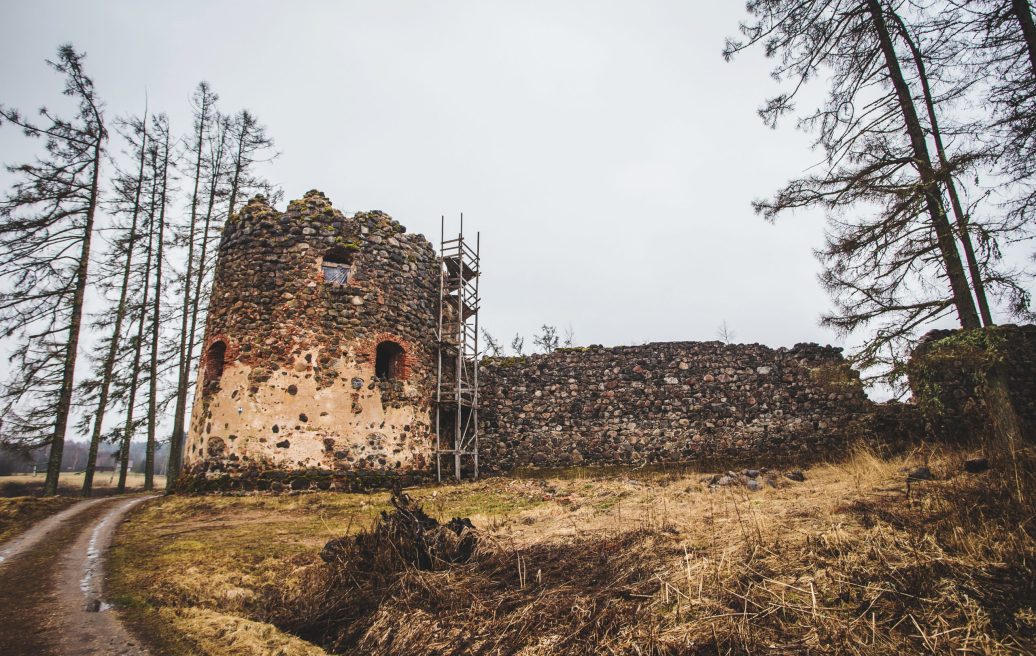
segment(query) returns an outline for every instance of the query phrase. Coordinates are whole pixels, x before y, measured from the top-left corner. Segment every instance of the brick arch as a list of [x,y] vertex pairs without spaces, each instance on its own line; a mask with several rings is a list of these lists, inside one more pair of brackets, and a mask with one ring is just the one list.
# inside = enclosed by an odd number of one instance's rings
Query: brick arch
[[217,333],[206,340],[204,349],[201,354],[198,375],[198,380],[207,383],[208,377],[209,358],[211,352],[212,346],[218,342],[222,342],[225,346],[221,371],[221,377],[223,372],[237,360],[240,354],[240,349],[237,343],[221,333]]
[[393,342],[399,345],[403,351],[400,357],[397,379],[404,382],[408,381],[412,372],[414,359],[413,345],[408,341],[392,333],[382,332],[376,334],[362,345],[358,352],[363,360],[373,368],[376,362],[378,345],[387,341]]
[[240,355],[240,348],[236,341],[232,340],[222,333],[216,333],[208,338],[205,342],[205,346],[202,355],[202,366],[204,366],[210,347],[217,341],[222,341],[226,346],[226,351],[224,357],[224,367],[237,360]]

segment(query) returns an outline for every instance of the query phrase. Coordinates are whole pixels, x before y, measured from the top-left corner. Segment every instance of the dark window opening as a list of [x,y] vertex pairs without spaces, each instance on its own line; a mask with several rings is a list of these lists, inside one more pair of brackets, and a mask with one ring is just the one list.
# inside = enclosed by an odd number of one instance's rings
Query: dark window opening
[[402,377],[403,373],[404,349],[398,344],[391,341],[385,341],[378,344],[376,354],[375,371],[376,377],[388,380],[393,380]]
[[452,449],[455,441],[456,423],[456,408],[451,406],[440,406],[438,409],[438,415],[437,419],[438,423],[437,429],[441,448]]
[[321,265],[324,281],[325,283],[329,283],[343,285],[347,283],[352,272],[353,256],[351,252],[343,248],[333,248],[324,255]]
[[204,380],[204,385],[207,391],[214,384],[219,382],[223,372],[227,347],[225,342],[221,341],[215,341],[209,348],[206,354]]
[[457,407],[450,405],[443,405],[438,408],[437,428],[441,446],[452,450],[455,446],[458,429],[462,436],[471,434],[473,415],[469,407],[461,407],[459,427],[457,417]]

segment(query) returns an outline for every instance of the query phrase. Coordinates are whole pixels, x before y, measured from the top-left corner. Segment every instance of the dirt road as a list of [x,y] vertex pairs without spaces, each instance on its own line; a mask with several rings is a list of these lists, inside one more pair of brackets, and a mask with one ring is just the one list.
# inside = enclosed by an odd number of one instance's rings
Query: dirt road
[[114,612],[102,600],[104,558],[116,527],[126,512],[149,497],[109,498],[85,501],[43,521],[13,540],[0,546],[0,653],[11,656],[35,655],[64,656],[106,655],[143,656],[149,654],[125,629]]

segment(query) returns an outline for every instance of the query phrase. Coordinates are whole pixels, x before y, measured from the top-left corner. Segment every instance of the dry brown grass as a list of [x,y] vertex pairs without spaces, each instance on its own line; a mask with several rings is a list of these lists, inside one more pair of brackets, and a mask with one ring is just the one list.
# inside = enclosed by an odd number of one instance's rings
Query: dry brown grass
[[270,624],[250,620],[234,615],[201,608],[164,608],[160,613],[161,619],[190,637],[195,653],[216,654],[223,656],[249,656],[266,655],[289,656],[320,656],[327,654],[324,650],[299,638],[286,634]]
[[[0,497],[42,496],[46,475],[41,472],[37,474],[13,474],[0,477]],[[62,472],[59,478],[58,495],[80,497],[85,475],[81,472]],[[117,493],[117,475],[107,472],[98,472],[94,478],[93,489],[93,496],[105,496]],[[144,473],[129,473],[127,479],[127,491],[131,493],[142,491],[144,486]],[[163,490],[165,486],[165,475],[156,475],[154,483],[156,490]]]
[[23,532],[37,522],[51,515],[55,514],[76,503],[78,499],[67,497],[0,497],[0,544]]
[[[431,572],[411,567],[386,573],[379,593],[356,606],[346,623],[312,622],[331,595],[349,601],[348,577],[335,579],[316,555],[325,540],[371,526],[387,495],[169,499],[135,517],[120,538],[120,550],[144,548],[120,564],[124,591],[149,581],[147,597],[127,592],[130,601],[157,609],[197,608],[282,626],[336,651],[369,654],[511,653],[524,654],[960,653],[965,654],[1032,653],[1036,632],[1036,547],[1033,504],[1013,503],[1010,484],[998,469],[974,476],[961,473],[962,451],[924,451],[889,459],[860,448],[846,461],[811,468],[802,484],[776,477],[777,487],[751,492],[740,486],[709,490],[700,475],[684,471],[543,477],[534,480],[500,478],[467,485],[423,488],[412,493],[439,519],[470,515],[481,531],[481,544],[470,562]],[[904,468],[928,464],[939,480],[915,483],[907,497]]]

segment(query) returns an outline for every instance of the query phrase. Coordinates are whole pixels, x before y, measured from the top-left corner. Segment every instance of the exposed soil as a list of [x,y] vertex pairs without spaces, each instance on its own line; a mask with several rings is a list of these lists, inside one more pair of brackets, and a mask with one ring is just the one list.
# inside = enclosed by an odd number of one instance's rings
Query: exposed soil
[[[6,528],[0,533],[5,539],[0,541],[0,564],[31,548],[52,530],[89,507],[99,502],[99,500],[72,502],[74,504],[49,516],[43,515],[50,509],[34,509],[30,504],[38,499],[28,499],[29,503],[21,504],[19,508],[12,510],[2,523]],[[61,497],[51,497],[55,499],[64,499]]]
[[4,559],[0,564],[0,617],[4,618],[0,631],[0,653],[10,656],[51,655],[58,656],[113,655],[140,656],[148,653],[125,629],[111,609],[102,603],[103,559],[115,529],[125,512],[147,497],[87,500],[43,521],[0,548],[0,554]]

